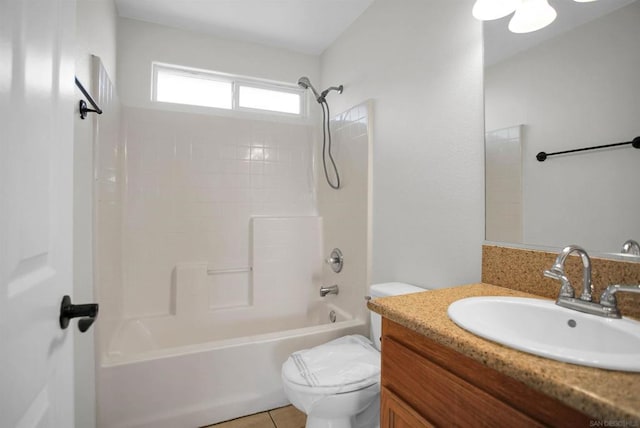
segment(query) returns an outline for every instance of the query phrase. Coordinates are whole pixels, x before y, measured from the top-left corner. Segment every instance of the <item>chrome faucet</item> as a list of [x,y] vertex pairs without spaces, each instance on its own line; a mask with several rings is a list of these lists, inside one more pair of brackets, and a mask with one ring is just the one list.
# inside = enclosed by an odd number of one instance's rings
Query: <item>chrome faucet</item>
[[629,239],[624,243],[621,251],[623,254],[627,254],[640,256],[640,244],[636,241],[632,239]]
[[[544,276],[561,281],[561,287],[559,295],[556,301],[557,305],[589,314],[613,318],[621,318],[615,295],[618,292],[625,292],[640,293],[640,285],[609,285],[600,297],[600,303],[592,302],[593,287],[591,279],[591,261],[585,250],[575,245],[571,245],[564,248],[557,257],[551,269],[544,271]],[[583,264],[583,288],[582,293],[579,299],[574,298],[575,293],[573,288],[565,274],[564,265],[568,256],[574,252],[578,253],[581,257]]]
[[600,304],[604,307],[609,309],[607,316],[614,318],[621,318],[621,315],[617,305],[616,293],[623,292],[640,293],[640,285],[622,285],[617,284],[608,286],[602,294],[600,298]]
[[325,297],[326,295],[331,294],[338,295],[339,291],[338,285],[333,285],[331,286],[321,286],[320,291],[320,295],[321,297]]
[[571,245],[564,248],[557,257],[551,269],[544,271],[544,276],[553,279],[561,281],[561,288],[559,298],[574,298],[575,294],[574,290],[570,282],[565,273],[564,265],[569,255],[574,252],[580,255],[583,265],[583,288],[580,296],[580,300],[588,302],[592,302],[593,287],[591,277],[591,261],[586,251],[582,248],[576,245]]

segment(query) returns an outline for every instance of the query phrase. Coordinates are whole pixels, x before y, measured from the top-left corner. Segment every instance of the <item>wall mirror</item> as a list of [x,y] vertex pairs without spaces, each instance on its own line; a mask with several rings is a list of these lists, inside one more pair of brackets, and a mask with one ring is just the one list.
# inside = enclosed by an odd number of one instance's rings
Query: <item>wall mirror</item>
[[542,163],[535,158],[538,152],[554,152],[633,140],[640,135],[640,25],[640,0],[603,0],[586,3],[564,0],[549,0],[558,13],[557,20],[544,29],[528,34],[511,34],[507,28],[509,17],[484,23],[485,51],[486,240],[535,247],[562,247],[569,244],[578,244],[595,253],[620,253],[623,243],[630,238],[640,242],[640,150],[629,145],[550,157]]

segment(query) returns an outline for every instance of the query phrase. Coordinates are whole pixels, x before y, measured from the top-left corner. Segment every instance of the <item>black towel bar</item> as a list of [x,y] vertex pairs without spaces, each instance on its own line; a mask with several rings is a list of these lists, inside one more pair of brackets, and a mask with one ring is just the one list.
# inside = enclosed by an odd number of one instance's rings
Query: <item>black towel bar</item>
[[640,135],[631,141],[618,143],[609,144],[577,149],[570,150],[557,152],[552,153],[540,152],[536,155],[537,160],[541,162],[545,161],[549,156],[585,151],[593,150],[625,145],[630,145],[636,149],[640,149]]
[[76,76],[75,79],[75,84],[80,90],[89,102],[93,107],[93,109],[89,109],[86,102],[83,100],[79,100],[79,110],[81,119],[85,119],[88,113],[91,112],[99,114],[102,114],[103,112],[97,104],[92,97],[86,90],[82,84]]

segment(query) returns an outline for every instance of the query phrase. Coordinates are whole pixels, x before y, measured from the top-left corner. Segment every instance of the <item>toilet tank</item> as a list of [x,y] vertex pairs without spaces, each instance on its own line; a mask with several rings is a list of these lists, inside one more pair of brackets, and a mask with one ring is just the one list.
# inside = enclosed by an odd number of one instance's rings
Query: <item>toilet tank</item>
[[[413,293],[427,291],[428,289],[404,283],[396,282],[389,283],[371,284],[369,291],[372,299]],[[382,323],[380,315],[370,310],[371,324],[371,330],[370,328],[371,339],[378,350],[381,350],[381,333]]]

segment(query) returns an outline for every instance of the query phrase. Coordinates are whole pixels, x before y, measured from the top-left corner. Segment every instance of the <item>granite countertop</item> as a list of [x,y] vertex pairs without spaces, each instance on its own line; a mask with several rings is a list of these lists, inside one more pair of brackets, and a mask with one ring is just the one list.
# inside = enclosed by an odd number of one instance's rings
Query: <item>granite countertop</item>
[[640,426],[640,373],[629,373],[605,370],[559,362],[518,351],[481,338],[459,327],[448,318],[447,309],[450,304],[459,299],[476,296],[508,296],[541,298],[534,295],[488,284],[479,283],[449,288],[398,296],[373,299],[367,303],[370,309],[393,321],[472,358],[485,365],[522,382],[530,387],[556,399],[594,418],[622,424],[617,426]]

